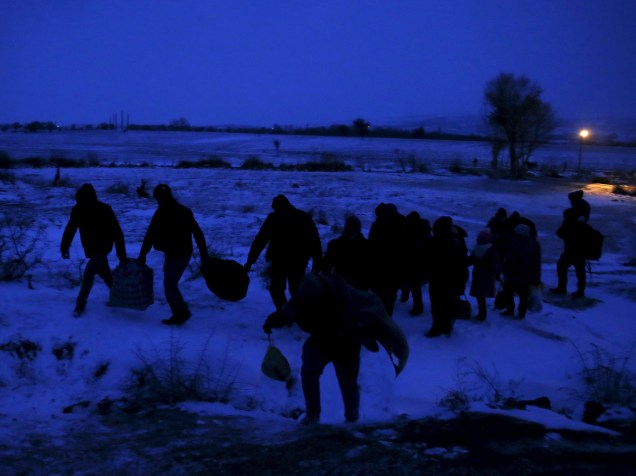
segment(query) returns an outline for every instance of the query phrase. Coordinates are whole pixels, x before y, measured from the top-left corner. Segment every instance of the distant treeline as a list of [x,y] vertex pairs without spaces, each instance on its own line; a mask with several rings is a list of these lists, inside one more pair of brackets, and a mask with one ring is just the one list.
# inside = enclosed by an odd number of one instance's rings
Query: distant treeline
[[[169,124],[127,124],[123,127],[113,122],[94,124],[61,126],[51,121],[34,121],[27,123],[16,122],[8,124],[0,124],[0,132],[23,132],[27,133],[65,131],[117,130],[130,131],[153,131],[210,132],[256,134],[321,136],[336,137],[363,137],[409,139],[422,139],[464,141],[491,141],[489,136],[472,133],[468,134],[443,132],[443,130],[427,131],[423,127],[409,128],[403,128],[384,126],[375,126],[362,129],[354,124],[334,124],[327,126],[312,126],[300,127],[275,125],[271,127],[243,126],[194,126],[189,124],[187,120],[174,120]],[[588,139],[585,144],[594,145],[636,147],[636,141],[620,141],[614,133],[600,140]],[[555,137],[549,141],[555,140],[558,142],[567,139]]]

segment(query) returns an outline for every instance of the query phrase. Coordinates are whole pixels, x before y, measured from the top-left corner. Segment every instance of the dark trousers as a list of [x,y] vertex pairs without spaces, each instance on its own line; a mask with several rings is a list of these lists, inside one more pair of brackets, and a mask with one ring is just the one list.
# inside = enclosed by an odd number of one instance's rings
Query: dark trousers
[[423,303],[422,284],[421,280],[415,278],[407,279],[402,288],[402,301],[405,302],[408,300],[409,293],[411,294],[413,301],[413,310],[423,311]]
[[80,311],[84,309],[89,295],[93,286],[95,275],[97,275],[101,277],[106,285],[110,288],[112,284],[112,278],[111,269],[106,255],[98,255],[89,259],[86,265],[83,275],[82,282],[76,302],[76,309],[80,310]]
[[276,309],[280,310],[287,301],[285,291],[288,286],[290,295],[294,295],[306,271],[308,261],[298,262],[290,262],[272,261],[270,268],[270,282],[269,291]]
[[485,297],[477,297],[476,300],[477,300],[478,308],[478,313],[477,318],[480,320],[485,320],[487,316],[487,302]]
[[574,266],[577,280],[577,291],[584,292],[586,285],[586,276],[585,265],[586,261],[584,257],[582,256],[570,253],[564,252],[560,257],[557,263],[558,288],[565,291],[567,289],[568,275],[568,269],[572,266]]
[[431,311],[433,323],[432,326],[432,331],[448,334],[452,331],[453,325],[453,319],[452,315],[453,307],[457,299],[456,295],[448,290],[446,286],[440,286],[431,281],[429,284],[429,294],[431,305]]
[[190,312],[187,304],[184,300],[182,295],[179,289],[178,284],[191,258],[191,254],[184,257],[175,257],[166,255],[163,268],[164,275],[163,282],[165,296],[174,317],[190,317]]
[[528,302],[530,289],[530,285],[517,285],[509,283],[504,280],[502,292],[505,294],[505,301],[507,304],[506,311],[510,313],[514,312],[515,305],[514,298],[515,293],[519,295],[519,300],[518,313],[521,315],[525,315],[528,308]]
[[319,418],[321,413],[320,390],[320,377],[329,361],[333,363],[343,400],[344,406],[345,419],[352,422],[357,420],[359,416],[359,406],[360,394],[357,382],[360,364],[360,344],[351,338],[325,338],[314,336],[310,336],[303,346],[301,375],[303,391],[306,405],[306,416],[312,418]]

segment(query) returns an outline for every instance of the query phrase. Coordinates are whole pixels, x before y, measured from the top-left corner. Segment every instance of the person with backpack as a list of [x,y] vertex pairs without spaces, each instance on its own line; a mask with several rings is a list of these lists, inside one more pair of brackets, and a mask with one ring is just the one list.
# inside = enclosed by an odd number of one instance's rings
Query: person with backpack
[[575,270],[577,281],[577,290],[572,293],[572,297],[579,298],[585,296],[586,280],[586,273],[585,266],[587,258],[588,237],[590,210],[590,205],[583,197],[584,191],[578,190],[568,194],[571,206],[563,212],[563,222],[555,234],[564,241],[564,249],[557,263],[557,269],[558,283],[556,287],[549,290],[554,294],[567,294],[568,269],[573,266]]
[[85,255],[88,260],[84,272],[80,289],[73,314],[77,318],[84,312],[87,300],[93,285],[95,275],[99,275],[110,289],[113,280],[110,266],[108,262],[108,255],[112,250],[114,243],[120,263],[124,263],[127,259],[124,236],[115,214],[110,206],[98,200],[96,192],[92,184],[86,183],[81,186],[75,194],[76,204],[72,208],[70,218],[65,228],[61,242],[61,254],[63,259],[70,259],[69,250],[73,239],[78,229]]

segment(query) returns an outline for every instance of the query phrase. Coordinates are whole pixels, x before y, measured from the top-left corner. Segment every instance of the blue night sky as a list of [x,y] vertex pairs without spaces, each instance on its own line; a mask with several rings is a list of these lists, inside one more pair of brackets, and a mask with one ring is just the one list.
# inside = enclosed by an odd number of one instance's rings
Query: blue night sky
[[0,122],[51,120],[63,124],[102,123],[121,110],[129,114],[131,122],[161,124],[184,116],[194,125],[248,124],[253,125],[324,125],[363,117],[374,124],[430,116],[472,115],[483,113],[483,85],[501,72],[525,74],[544,88],[544,96],[561,118],[636,117],[636,0],[383,0],[370,1],[326,0],[180,0],[2,0],[0,10]]

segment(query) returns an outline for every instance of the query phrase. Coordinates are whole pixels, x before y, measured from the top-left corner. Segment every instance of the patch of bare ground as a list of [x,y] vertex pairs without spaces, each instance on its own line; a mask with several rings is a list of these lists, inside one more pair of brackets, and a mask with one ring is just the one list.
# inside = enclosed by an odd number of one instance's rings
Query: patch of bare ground
[[322,425],[306,426],[294,423],[263,428],[263,422],[246,417],[201,416],[173,409],[165,408],[134,415],[116,414],[93,418],[90,426],[74,429],[61,437],[30,435],[19,448],[0,447],[0,474],[23,475],[58,474],[107,475],[138,475],[145,474],[180,475],[394,475],[398,474],[493,475],[576,474],[581,475],[613,474],[636,475],[636,438],[592,432],[547,431],[543,426],[499,415],[465,414],[450,420],[404,420],[376,425]]

